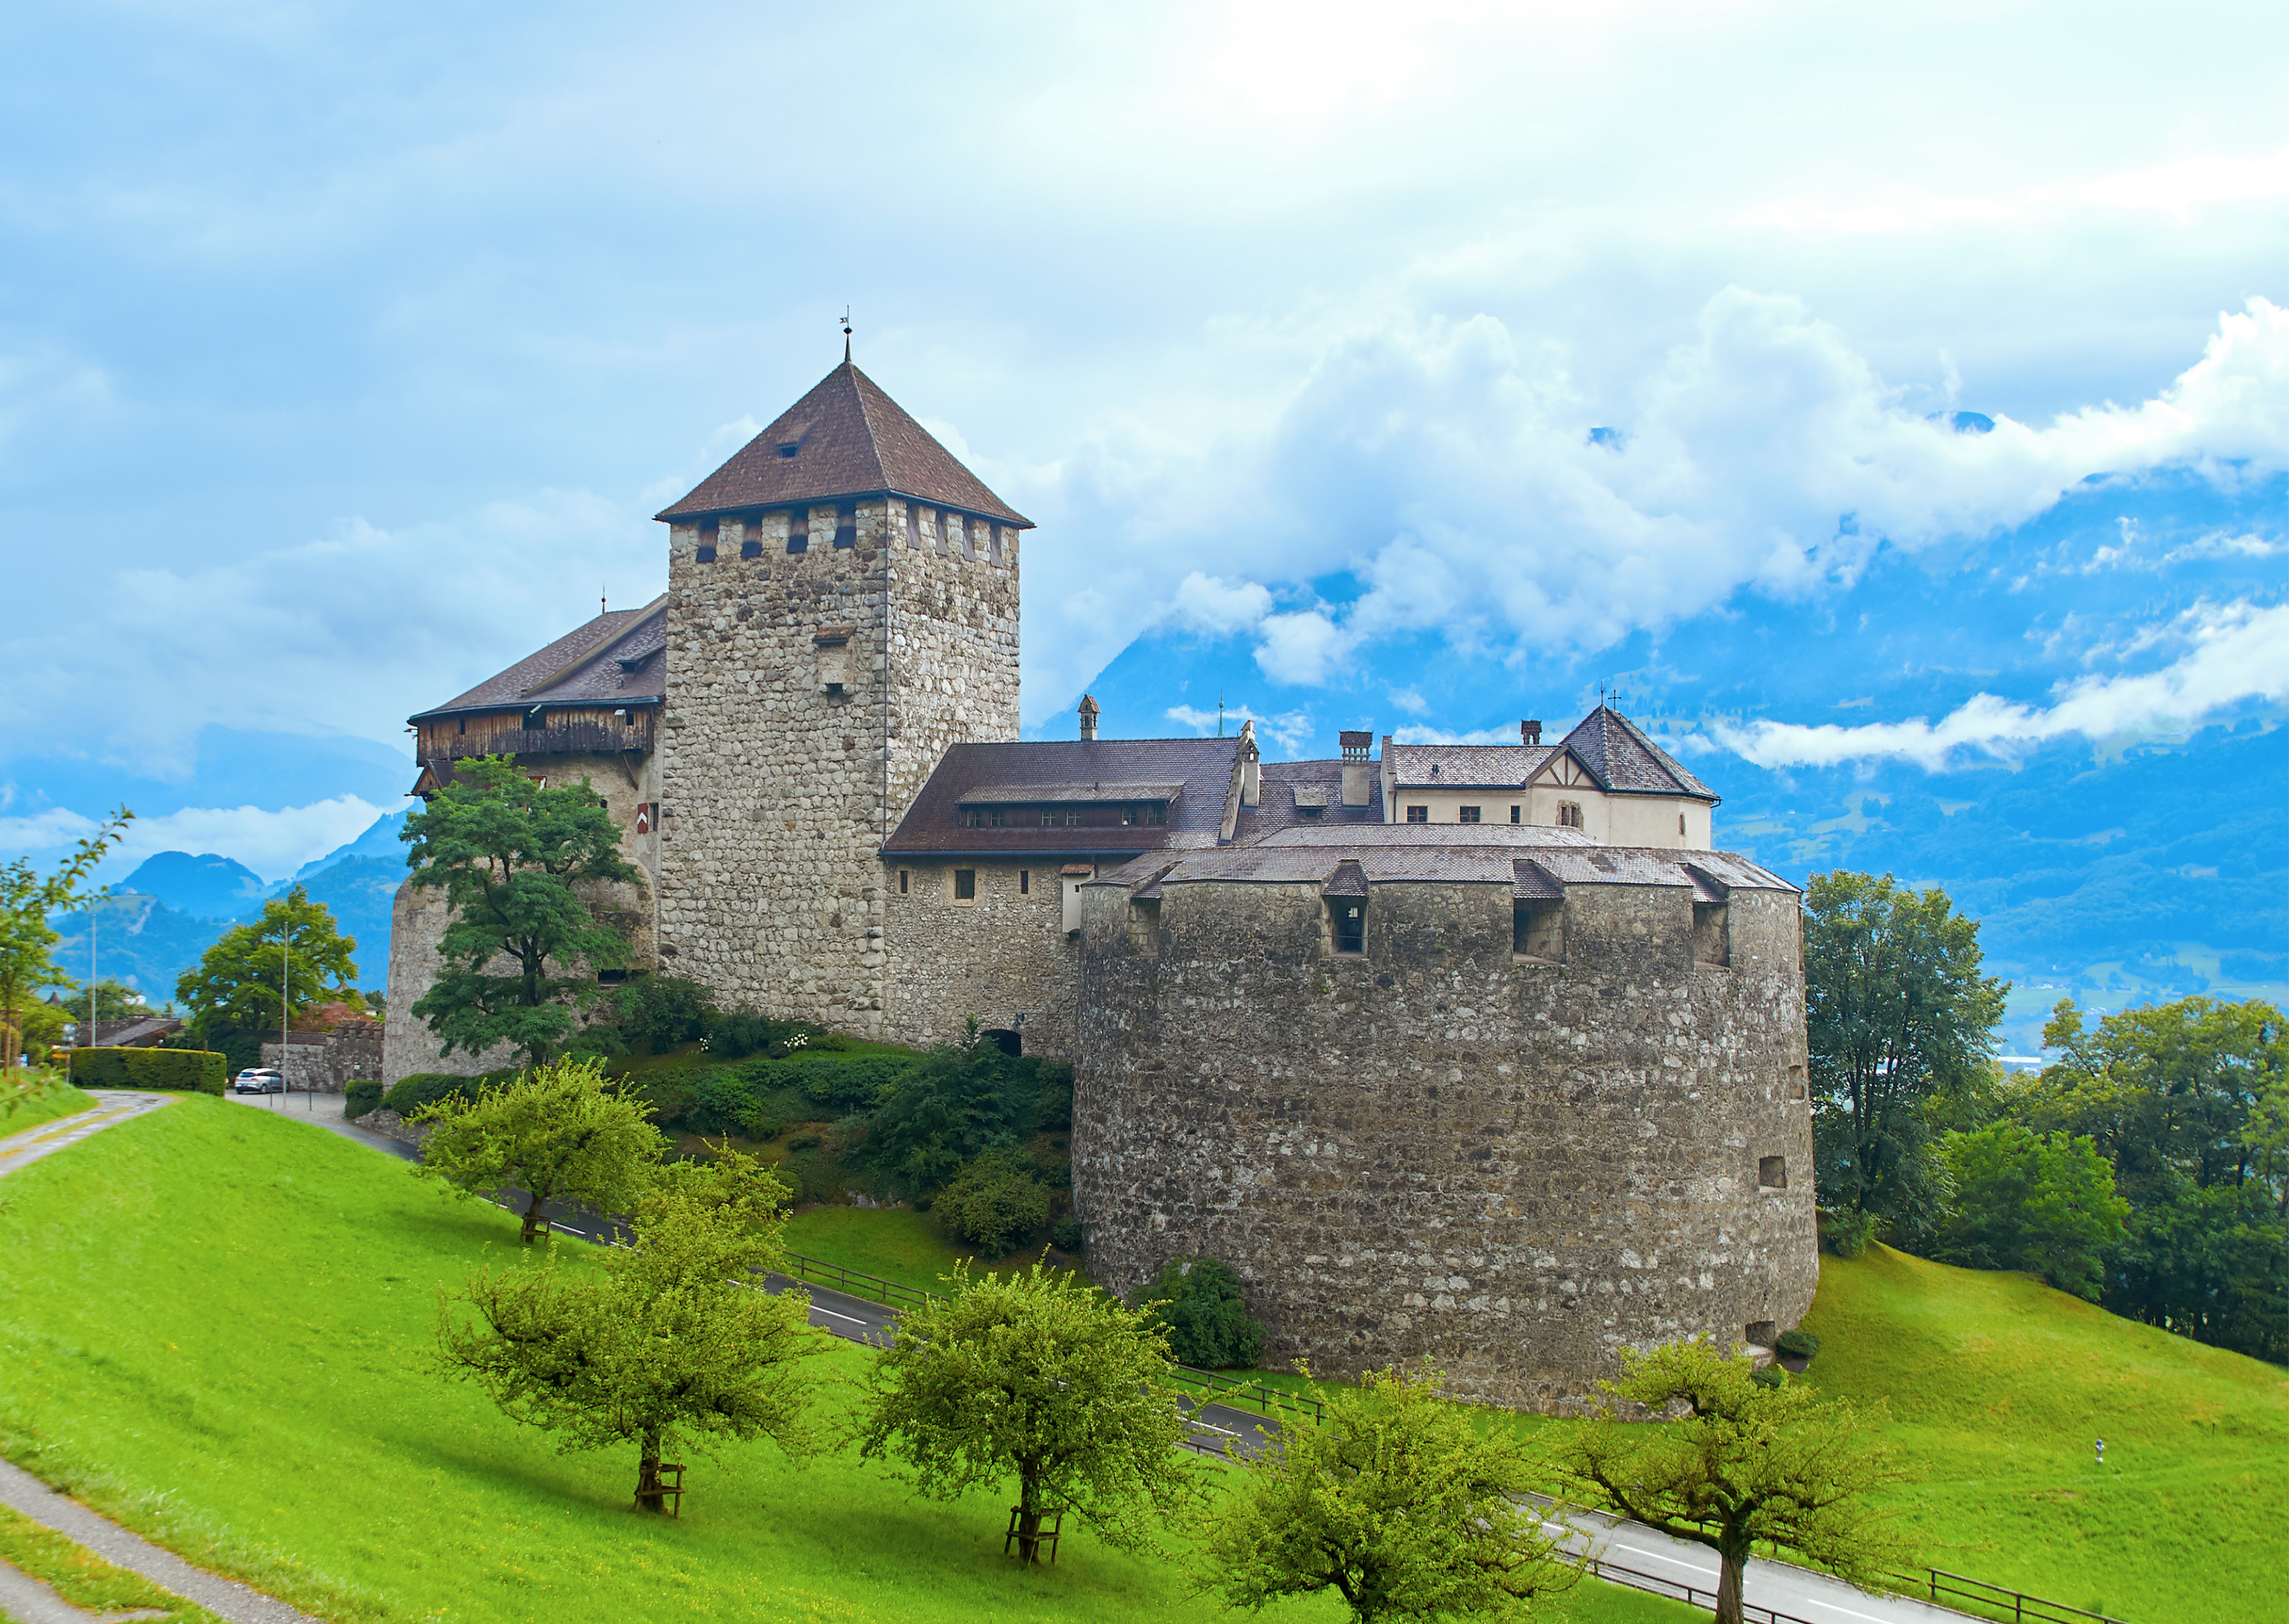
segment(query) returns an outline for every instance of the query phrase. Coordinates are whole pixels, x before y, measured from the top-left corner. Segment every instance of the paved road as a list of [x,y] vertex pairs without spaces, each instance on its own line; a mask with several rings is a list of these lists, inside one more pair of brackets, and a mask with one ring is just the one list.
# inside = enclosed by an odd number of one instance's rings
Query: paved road
[[115,1124],[175,1102],[172,1094],[102,1090],[90,1092],[96,1106],[74,1115],[42,1124],[0,1140],[0,1176],[4,1176]]
[[[1967,1615],[1910,1599],[1869,1596],[1838,1580],[1786,1564],[1753,1559],[1744,1584],[1744,1600],[1754,1618],[1770,1610],[1808,1624],[1958,1624]],[[1678,1587],[1703,1592],[1703,1604],[1711,1604],[1719,1576],[1718,1558],[1705,1548],[1672,1540],[1650,1527],[1577,1512],[1570,1519],[1568,1544],[1598,1558]],[[896,1312],[881,1303],[775,1273],[766,1277],[766,1289],[777,1293],[800,1284],[810,1294],[810,1324],[848,1340],[887,1346],[896,1322]],[[1208,1404],[1192,1410],[1193,1447],[1203,1452],[1247,1452],[1272,1445],[1279,1429],[1276,1421],[1220,1404]],[[244,1096],[242,1104],[267,1103],[291,1120],[300,1120],[407,1160],[418,1153],[407,1143],[357,1128],[340,1118],[339,1096],[319,1095],[315,1114],[276,1103],[282,1096]],[[543,1210],[559,1233],[601,1243],[625,1233],[608,1220],[553,1204]],[[521,1215],[524,1204],[521,1197],[501,1204]]]

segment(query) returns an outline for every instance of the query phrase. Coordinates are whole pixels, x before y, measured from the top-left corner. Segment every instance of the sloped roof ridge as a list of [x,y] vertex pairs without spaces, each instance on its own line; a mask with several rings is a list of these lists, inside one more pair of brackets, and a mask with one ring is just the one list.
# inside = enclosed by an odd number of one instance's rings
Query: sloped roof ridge
[[1632,720],[1616,710],[1613,716],[1639,744],[1647,750],[1681,788],[1691,794],[1708,796],[1713,803],[1719,799],[1709,787],[1668,753]]

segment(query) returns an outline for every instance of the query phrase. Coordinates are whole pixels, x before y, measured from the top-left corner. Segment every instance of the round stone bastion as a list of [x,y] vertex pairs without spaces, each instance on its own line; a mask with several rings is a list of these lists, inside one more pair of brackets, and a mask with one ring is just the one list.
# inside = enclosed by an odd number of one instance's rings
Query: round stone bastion
[[1731,853],[1603,847],[1562,828],[1352,827],[1292,829],[1253,846],[1146,855],[1085,886],[1073,1153],[1073,1197],[1097,1280],[1126,1295],[1174,1259],[1216,1257],[1233,1266],[1268,1336],[1264,1364],[1344,1377],[1429,1355],[1460,1397],[1555,1413],[1581,1410],[1627,1348],[1700,1333],[1729,1348],[1794,1325],[1811,1305],[1817,1273],[1798,892],[1778,877]]

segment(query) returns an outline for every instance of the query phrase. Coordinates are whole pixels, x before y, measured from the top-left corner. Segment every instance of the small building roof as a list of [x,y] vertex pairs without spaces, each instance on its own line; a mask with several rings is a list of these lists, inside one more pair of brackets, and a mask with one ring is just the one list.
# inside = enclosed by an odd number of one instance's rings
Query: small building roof
[[[891,856],[1082,854],[1103,860],[1216,843],[1242,740],[1238,736],[1219,739],[1045,740],[958,744],[949,747],[881,851]],[[1167,823],[1123,827],[969,828],[960,817],[963,805],[984,804],[1097,803],[1166,800]]]
[[410,724],[457,713],[559,704],[627,706],[659,704],[665,696],[667,596],[664,594],[642,608],[603,613],[454,699],[408,718]]
[[1009,507],[866,375],[847,360],[680,501],[655,516],[672,523],[755,508],[799,506],[878,494],[896,495],[1028,529],[1033,523]]
[[[1368,770],[1368,804],[1362,806],[1344,806],[1341,791],[1344,763],[1337,759],[1260,764],[1259,804],[1241,809],[1232,838],[1242,844],[1280,829],[1296,827],[1351,827],[1382,824],[1384,817],[1380,774]],[[1301,810],[1313,805],[1320,809],[1314,814]]]
[[1555,756],[1569,752],[1602,791],[1619,795],[1644,794],[1704,800],[1714,806],[1720,798],[1622,714],[1602,704],[1561,740],[1552,745],[1387,745],[1385,752],[1396,785],[1408,788],[1511,791],[1522,789]]

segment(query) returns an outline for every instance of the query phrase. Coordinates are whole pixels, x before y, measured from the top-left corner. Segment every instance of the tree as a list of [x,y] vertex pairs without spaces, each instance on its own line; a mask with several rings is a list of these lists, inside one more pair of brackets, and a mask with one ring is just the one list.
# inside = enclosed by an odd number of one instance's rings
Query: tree
[[2113,1172],[2089,1137],[2040,1135],[2016,1123],[2001,1122],[1973,1132],[1950,1132],[1942,1150],[1955,1191],[1940,1237],[1940,1260],[1978,1268],[2020,1270],[2038,1275],[2059,1289],[2094,1301],[2102,1294],[2105,1255],[2121,1238],[2129,1205],[2115,1194]]
[[52,913],[68,908],[81,896],[81,886],[111,844],[121,839],[134,815],[123,805],[92,834],[79,842],[52,873],[42,876],[26,856],[0,866],[0,1061],[13,1067],[22,1048],[24,1015],[35,995],[43,988],[71,985],[68,976],[54,964],[51,951],[60,935],[47,923]]
[[988,1259],[1002,1257],[1018,1242],[1049,1223],[1052,1199],[1022,1155],[1011,1148],[985,1152],[965,1167],[932,1202],[932,1216],[953,1239],[972,1243]]
[[1041,1130],[1070,1126],[1072,1068],[1058,1063],[1007,1055],[972,1020],[963,1043],[934,1048],[884,1095],[870,1123],[865,1154],[872,1164],[912,1191],[927,1192],[947,1184],[973,1158],[991,1148],[1020,1144]]
[[[1623,1377],[1599,1384],[1607,1399],[1596,1416],[1577,1425],[1559,1462],[1570,1482],[1598,1507],[1718,1551],[1721,1565],[1715,1618],[1719,1624],[1742,1624],[1743,1567],[1760,1541],[1866,1588],[1905,1557],[1886,1515],[1868,1508],[1865,1493],[1900,1476],[1885,1451],[1865,1441],[1866,1423],[1847,1400],[1819,1400],[1799,1382],[1765,1387],[1751,1380],[1752,1360],[1728,1356],[1702,1340],[1686,1340],[1623,1353]],[[1682,1403],[1684,1418],[1658,1426],[1623,1425],[1617,1407],[1636,1404],[1658,1415]]]
[[1804,944],[1807,1029],[1815,1131],[1815,1180],[1826,1204],[1876,1215],[1905,1244],[1919,1244],[1941,1205],[1934,1140],[1943,1128],[1981,1126],[1978,1097],[1996,1086],[1990,1052],[2009,984],[1982,975],[1976,922],[1961,916],[1937,887],[1916,893],[1864,874],[1837,872],[1812,876],[1806,895]]
[[1231,1499],[1203,1518],[1202,1543],[1214,1565],[1197,1588],[1221,1591],[1228,1605],[1259,1610],[1272,1600],[1336,1589],[1360,1624],[1384,1620],[1502,1615],[1533,1598],[1567,1588],[1577,1577],[1543,1532],[1544,1510],[1526,1497],[1533,1484],[1530,1465],[1513,1435],[1499,1428],[1481,1437],[1466,1407],[1442,1400],[1440,1372],[1428,1364],[1368,1373],[1358,1388],[1322,1388],[1323,1420],[1295,1419],[1284,1424],[1280,1446],[1240,1458],[1241,1483]]
[[926,1494],[948,1500],[976,1486],[1017,1479],[1017,1534],[1023,1560],[1036,1560],[1044,1514],[1070,1508],[1112,1544],[1134,1550],[1148,1545],[1144,1508],[1172,1516],[1192,1502],[1195,1474],[1175,1452],[1186,1430],[1168,1373],[1164,1332],[1138,1315],[1071,1276],[1035,1263],[1028,1273],[971,1278],[964,1263],[951,1276],[952,1295],[900,1313],[893,1344],[876,1363],[861,1435],[863,1456],[888,1460]]
[[330,910],[298,887],[266,901],[259,918],[230,930],[204,952],[198,966],[183,973],[176,982],[175,995],[191,1012],[194,1034],[201,1044],[225,1054],[229,1063],[253,1063],[265,1037],[278,1035],[296,1012],[350,988],[357,973],[355,939],[341,934]]
[[[438,947],[444,969],[411,1010],[442,1039],[442,1052],[481,1053],[499,1042],[514,1044],[538,1067],[564,1043],[578,1024],[574,1012],[598,996],[593,971],[626,966],[628,948],[616,932],[599,923],[577,888],[584,884],[639,881],[639,871],[619,856],[620,834],[588,781],[549,789],[522,773],[507,756],[458,762],[454,779],[407,819],[400,837],[409,843],[414,885],[444,891],[451,916]],[[490,972],[503,959],[508,972]]]
[[637,1204],[633,1245],[602,1254],[602,1277],[572,1278],[553,1253],[541,1267],[483,1271],[454,1300],[476,1310],[473,1320],[442,1307],[438,1336],[445,1370],[480,1385],[513,1420],[559,1434],[565,1452],[634,1443],[639,1452],[635,1508],[657,1513],[666,1509],[660,1465],[670,1446],[688,1441],[710,1456],[722,1442],[768,1437],[798,1459],[819,1447],[804,1418],[811,1391],[796,1362],[811,1346],[806,1292],[766,1293],[753,1276],[786,1263],[778,1236],[787,1188],[750,1158],[718,1148],[716,1164],[665,1169]]
[[1134,1306],[1151,1314],[1168,1328],[1172,1356],[1183,1364],[1208,1369],[1254,1368],[1262,1355],[1264,1330],[1248,1312],[1238,1276],[1231,1266],[1215,1259],[1171,1259],[1153,1283],[1139,1291],[1132,1300]]
[[512,1188],[527,1196],[520,1240],[528,1244],[545,1230],[544,1205],[552,1201],[574,1202],[602,1215],[631,1214],[653,1181],[666,1148],[646,1100],[619,1081],[605,1079],[596,1060],[568,1058],[468,1098],[452,1096],[413,1111],[411,1121],[430,1126],[416,1171],[469,1196]]
[[2277,1361],[2289,1359],[2289,1157],[2283,1155],[2282,1125],[2289,1112],[2289,1038],[2280,1010],[2259,999],[2230,1004],[2197,996],[2106,1016],[2093,1031],[2070,1000],[2057,1004],[2043,1041],[2062,1057],[2042,1073],[2029,1114],[2037,1125],[2090,1137],[2110,1165],[2115,1189],[2130,1205],[2125,1233],[2109,1254],[2101,1302],[2111,1310],[2207,1343]]

